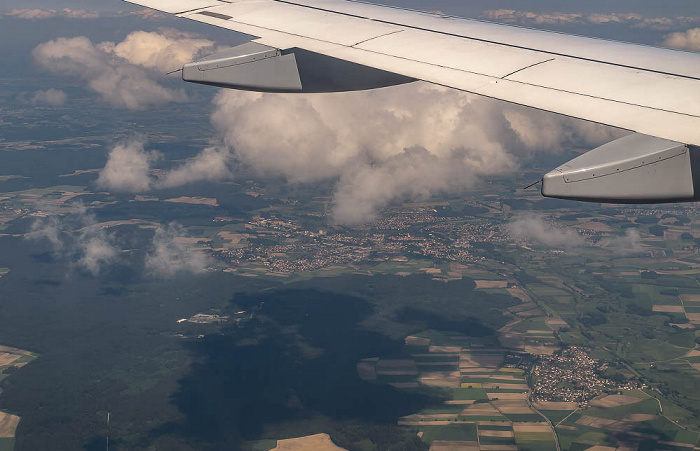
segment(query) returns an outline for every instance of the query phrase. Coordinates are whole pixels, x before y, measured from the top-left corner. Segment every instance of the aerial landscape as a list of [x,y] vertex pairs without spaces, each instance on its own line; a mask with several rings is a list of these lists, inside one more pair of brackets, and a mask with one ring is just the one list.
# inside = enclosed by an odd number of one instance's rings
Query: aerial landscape
[[[259,94],[189,85],[166,73],[207,52],[247,42],[247,37],[118,2],[93,12],[89,1],[63,7],[13,4],[0,10],[0,55],[16,64],[0,65],[0,450],[266,450],[279,449],[414,450],[700,450],[700,211],[695,203],[628,205],[589,203],[543,198],[537,186],[524,189],[550,169],[627,132],[420,83],[366,92],[320,95]],[[594,2],[585,11],[535,12],[495,9],[480,1],[466,9],[446,1],[440,10],[492,20],[700,51],[700,10],[685,2],[665,13],[654,7],[617,15]],[[420,9],[420,1],[393,4]]]

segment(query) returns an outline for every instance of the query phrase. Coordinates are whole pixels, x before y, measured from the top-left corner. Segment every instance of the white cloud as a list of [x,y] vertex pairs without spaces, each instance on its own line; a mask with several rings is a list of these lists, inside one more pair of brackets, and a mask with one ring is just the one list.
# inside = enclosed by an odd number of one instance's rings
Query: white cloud
[[636,255],[644,252],[645,248],[642,242],[640,232],[636,229],[628,229],[624,235],[617,235],[604,239],[601,243],[601,247],[608,248],[618,255]]
[[192,158],[187,160],[170,171],[163,171],[158,179],[151,174],[153,163],[159,159],[161,155],[157,152],[145,150],[145,140],[140,137],[131,139],[117,145],[110,151],[105,166],[100,172],[96,182],[97,187],[108,191],[138,193],[156,189],[171,188],[202,181],[219,181],[229,179],[233,177],[230,167],[232,156],[230,150],[225,147],[217,146],[208,147]]
[[73,10],[69,8],[64,8],[61,12],[62,16],[67,18],[84,19],[96,19],[100,17],[100,14],[96,11],[90,11],[79,9],[81,10]]
[[[49,213],[44,217],[36,218],[25,238],[36,241],[48,241],[56,256],[69,261],[72,267],[86,271],[94,276],[98,275],[119,259],[120,250],[115,243],[115,236],[97,222],[95,217],[84,205],[78,203],[70,205],[69,211],[64,214]],[[165,278],[184,273],[202,273],[211,261],[203,249],[194,249],[188,248],[187,232],[178,224],[172,223],[166,226],[159,226],[155,231],[151,244],[150,252],[145,256],[144,265],[146,273],[151,276]]]
[[485,10],[483,17],[489,20],[535,26],[558,25],[592,25],[623,24],[635,28],[645,28],[659,30],[668,30],[700,23],[700,16],[658,17],[646,17],[637,13],[618,13],[604,14],[594,13],[590,14],[578,13],[563,13],[559,12],[545,13],[538,13],[508,9]]
[[146,256],[145,263],[146,272],[151,275],[156,277],[165,278],[172,277],[178,274],[187,272],[192,273],[200,273],[206,269],[208,261],[206,256],[201,250],[193,249],[188,249],[184,243],[178,241],[178,237],[187,237],[186,233],[182,227],[175,223],[171,223],[167,227],[159,226],[155,232],[152,243],[152,251]]
[[144,148],[144,139],[135,138],[115,146],[110,152],[105,166],[100,172],[96,182],[99,188],[117,192],[143,192],[150,189],[152,182],[150,174],[150,165],[157,157],[156,152],[147,152]]
[[59,11],[51,9],[31,9],[27,8],[19,9],[15,8],[4,14],[7,16],[30,20],[47,19],[58,17],[77,19],[95,19],[100,17],[99,13],[95,11],[79,10],[74,10],[69,8],[65,8]]
[[38,241],[47,240],[55,251],[60,251],[63,247],[63,241],[60,221],[58,216],[54,215],[51,215],[44,218],[40,218],[36,220],[31,224],[30,231],[27,233],[26,238]]
[[513,239],[519,241],[523,241],[551,248],[570,249],[585,245],[585,240],[576,230],[563,227],[555,222],[543,216],[532,214],[525,214],[514,217],[507,225],[506,230],[507,234]]
[[194,57],[204,51],[213,49],[213,42],[199,37],[192,33],[188,33],[168,28],[160,28],[158,32],[135,31],[131,33],[121,42],[113,46],[109,43],[103,43],[103,48],[107,51],[136,65],[156,70],[164,73],[181,68],[183,64],[192,61]]
[[382,163],[361,165],[355,169],[343,173],[335,189],[333,211],[335,221],[340,224],[350,224],[361,223],[373,220],[378,212],[395,199],[426,199],[438,194],[459,192],[472,186],[476,180],[468,163],[459,153],[441,158],[434,155],[422,148],[413,148],[392,156]]
[[101,233],[93,231],[83,233],[78,241],[78,246],[79,258],[76,265],[88,271],[94,276],[100,273],[104,266],[111,264],[118,257],[118,251],[111,242],[111,238],[103,232]]
[[695,28],[682,32],[671,33],[665,36],[663,44],[668,47],[673,48],[698,52],[700,52],[700,28]]
[[181,33],[168,29],[162,29],[158,32],[149,32],[137,31],[130,33],[121,43],[105,42],[95,44],[86,37],[60,38],[39,45],[32,52],[35,61],[43,68],[54,73],[82,80],[87,83],[88,88],[98,94],[102,100],[113,106],[130,109],[140,109],[164,103],[186,101],[187,97],[183,89],[171,89],[161,85],[158,80],[169,69],[180,66],[186,61],[191,60],[199,52],[211,47],[211,42],[186,33]]
[[458,192],[465,190],[480,176],[515,171],[524,159],[541,152],[556,152],[574,145],[601,144],[618,136],[612,129],[422,83],[407,85],[368,92],[310,95],[275,95],[223,90],[216,96],[212,123],[240,161],[263,174],[281,176],[294,183],[306,183],[330,179],[340,179],[335,191],[334,212],[336,222],[348,224],[369,220],[387,203],[397,200],[428,197],[445,191]]
[[105,267],[117,260],[118,250],[114,244],[114,237],[98,225],[95,218],[82,204],[73,204],[67,214],[60,216],[56,214],[50,214],[43,218],[38,218],[32,225],[26,237],[33,240],[47,240],[51,245],[55,253],[63,258],[73,260],[75,267],[85,270],[94,275],[98,275]]
[[67,95],[64,91],[52,88],[52,89],[37,91],[28,101],[33,105],[46,105],[50,106],[57,107],[64,105],[67,99]]
[[13,9],[8,12],[4,14],[7,16],[11,16],[23,19],[46,19],[56,17],[58,16],[58,12],[55,10],[29,9]]
[[201,181],[217,181],[229,179],[234,177],[229,167],[232,156],[230,150],[224,147],[208,147],[191,159],[167,173],[156,183],[156,187],[161,188],[170,188]]
[[137,16],[143,19],[148,20],[161,20],[165,18],[172,18],[172,16],[162,12],[152,9],[146,8],[140,10],[126,13],[127,16]]

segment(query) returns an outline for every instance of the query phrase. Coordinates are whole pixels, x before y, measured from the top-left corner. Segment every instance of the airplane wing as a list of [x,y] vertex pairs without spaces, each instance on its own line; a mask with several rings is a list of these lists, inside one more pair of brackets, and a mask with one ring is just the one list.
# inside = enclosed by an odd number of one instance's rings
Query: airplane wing
[[254,42],[184,65],[183,79],[218,86],[274,92],[325,92],[372,88],[419,80],[636,132],[636,139],[614,141],[564,165],[544,177],[543,195],[597,201],[636,202],[664,202],[700,199],[700,131],[700,54],[577,36],[376,5],[352,0],[127,0],[132,3],[257,37]]

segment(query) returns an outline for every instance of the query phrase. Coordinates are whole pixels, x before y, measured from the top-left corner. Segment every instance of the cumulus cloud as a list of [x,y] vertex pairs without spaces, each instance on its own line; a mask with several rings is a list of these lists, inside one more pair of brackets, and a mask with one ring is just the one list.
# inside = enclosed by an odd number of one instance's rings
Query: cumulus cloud
[[117,192],[141,192],[149,190],[152,182],[150,174],[151,163],[158,157],[157,153],[144,150],[145,141],[141,138],[134,138],[115,146],[110,152],[105,166],[100,172],[95,184],[100,188]]
[[523,241],[551,248],[570,249],[585,245],[585,240],[578,232],[570,228],[565,228],[553,221],[545,217],[533,214],[525,214],[514,217],[512,221],[507,224],[506,229],[507,234],[513,239],[519,241]]
[[45,105],[54,107],[58,107],[64,105],[67,99],[67,96],[65,92],[61,90],[52,88],[52,89],[38,91],[33,94],[29,100],[32,105]]
[[217,181],[229,179],[234,177],[229,167],[232,156],[230,150],[224,147],[208,147],[191,159],[172,170],[164,174],[164,176],[155,183],[156,188],[170,188],[185,185],[191,183],[203,181]]
[[371,220],[379,209],[393,201],[428,197],[445,192],[459,192],[471,186],[480,176],[516,171],[522,161],[540,152],[556,152],[574,145],[597,145],[617,137],[612,129],[422,83],[416,83],[369,92],[311,95],[273,95],[221,90],[216,97],[212,122],[239,161],[263,174],[281,176],[296,184],[338,179],[334,201],[334,219],[343,225]]
[[81,204],[73,204],[69,212],[64,215],[50,214],[43,218],[38,218],[32,225],[26,237],[32,240],[45,240],[49,242],[56,254],[63,258],[71,259],[76,267],[84,270],[93,275],[97,275],[108,265],[116,261],[119,252],[114,243],[114,237],[101,228],[93,215]]
[[65,8],[61,10],[45,9],[27,9],[29,8],[19,9],[15,8],[4,14],[7,16],[33,20],[40,19],[48,19],[57,17],[61,17],[77,19],[95,19],[100,17],[99,13],[95,11],[79,10],[74,10],[69,8]]
[[552,25],[592,25],[623,24],[635,28],[645,28],[659,30],[666,30],[700,23],[700,16],[660,17],[648,17],[635,13],[586,14],[580,13],[562,13],[558,12],[548,13],[538,13],[508,9],[485,10],[483,17],[489,20],[535,26]]
[[682,32],[671,33],[665,36],[663,44],[668,47],[673,48],[698,52],[700,52],[700,28],[695,28]]
[[194,34],[167,28],[161,28],[158,33],[142,31],[135,31],[131,33],[121,42],[112,46],[112,43],[103,43],[102,47],[107,51],[116,55],[128,61],[132,64],[156,70],[162,73],[181,68],[183,64],[192,60],[194,55],[199,54],[202,49],[212,49],[213,42],[199,37]]
[[158,82],[165,71],[194,58],[197,53],[211,47],[211,41],[197,38],[192,35],[162,28],[159,32],[132,32],[121,43],[105,42],[95,44],[86,37],[60,38],[41,44],[34,49],[32,53],[37,64],[46,70],[57,74],[82,80],[87,83],[88,88],[98,94],[101,99],[112,106],[130,109],[141,109],[154,105],[170,102],[180,102],[188,99],[183,89],[169,89]]
[[182,227],[176,223],[172,223],[167,226],[159,226],[155,232],[152,243],[152,250],[146,257],[145,264],[146,272],[151,275],[156,277],[165,278],[172,277],[181,273],[200,273],[205,270],[208,262],[207,257],[202,251],[195,249],[188,249],[186,245],[177,239],[188,236]]
[[137,137],[118,144],[109,152],[107,161],[104,167],[100,172],[96,182],[96,187],[113,192],[141,193],[154,189],[171,188],[202,181],[218,181],[229,179],[233,177],[230,167],[232,156],[229,148],[218,146],[208,147],[192,158],[187,160],[169,171],[162,171],[159,178],[152,175],[153,164],[162,156],[157,152],[145,150],[145,138]]

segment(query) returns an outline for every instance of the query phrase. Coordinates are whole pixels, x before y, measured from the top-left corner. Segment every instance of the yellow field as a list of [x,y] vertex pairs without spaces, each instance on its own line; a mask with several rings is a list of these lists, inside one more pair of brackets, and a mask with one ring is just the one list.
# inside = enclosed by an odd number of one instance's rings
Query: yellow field
[[199,205],[203,205],[218,206],[218,201],[214,198],[189,197],[182,196],[177,198],[165,199],[164,202],[179,203],[183,203]]
[[10,366],[13,362],[22,357],[21,355],[16,354],[4,353],[0,353],[0,367],[3,367]]
[[477,289],[500,288],[508,288],[508,281],[504,280],[475,280],[476,286]]
[[333,443],[328,434],[318,434],[310,436],[283,440],[278,440],[277,443],[276,451],[297,451],[310,450],[312,449],[318,451],[342,451],[344,449],[337,446]]
[[654,312],[666,312],[683,313],[684,311],[684,307],[682,306],[670,305],[654,305],[652,309],[653,309]]
[[0,438],[11,438],[15,436],[15,431],[20,420],[20,417],[2,412],[0,412]]

